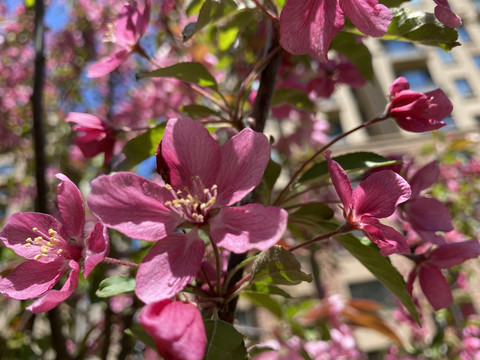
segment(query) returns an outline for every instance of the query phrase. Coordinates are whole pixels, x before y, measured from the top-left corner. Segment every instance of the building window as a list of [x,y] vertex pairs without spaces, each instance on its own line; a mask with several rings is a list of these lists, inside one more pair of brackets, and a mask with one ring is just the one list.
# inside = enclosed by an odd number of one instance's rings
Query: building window
[[477,68],[480,69],[480,55],[474,55],[473,58],[473,60]]
[[457,29],[459,36],[459,40],[464,43],[468,43],[472,41],[471,40],[470,36],[464,26],[460,26],[462,27],[458,27]]
[[365,299],[374,301],[381,304],[387,308],[394,308],[395,306],[393,294],[382,284],[377,280],[374,280],[365,282],[349,284],[349,288],[352,299],[353,298]]
[[432,90],[436,88],[436,86],[432,79],[428,69],[424,68],[420,69],[409,70],[399,71],[396,72],[397,77],[402,77],[406,78],[410,85],[410,89],[420,92],[424,92]]
[[452,116],[448,116],[448,117],[442,120],[442,121],[446,123],[447,124],[443,127],[439,129],[442,131],[449,131],[456,130],[457,128],[454,120]]
[[480,0],[473,0],[472,3],[472,4],[476,11],[480,11]]
[[441,49],[437,49],[437,52],[438,56],[443,63],[446,64],[453,64],[455,63],[455,59],[451,51],[449,52],[447,52]]
[[468,98],[474,96],[473,91],[469,84],[467,80],[462,78],[463,79],[456,79],[454,83],[456,88],[458,92],[462,98]]
[[410,42],[391,40],[381,41],[384,48],[389,55],[394,58],[398,58],[412,56],[418,56],[422,54],[421,50],[414,45],[414,44]]

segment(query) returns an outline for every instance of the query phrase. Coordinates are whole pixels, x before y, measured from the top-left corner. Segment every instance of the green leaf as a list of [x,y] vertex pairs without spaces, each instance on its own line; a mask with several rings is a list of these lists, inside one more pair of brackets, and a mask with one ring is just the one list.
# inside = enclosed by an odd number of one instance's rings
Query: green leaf
[[205,66],[197,62],[181,62],[183,63],[178,63],[169,67],[162,68],[149,72],[137,75],[138,78],[155,77],[169,77],[196,84],[216,90],[218,85],[215,79],[205,67]]
[[[340,164],[344,170],[349,171],[382,166],[391,165],[397,163],[397,160],[392,160],[371,152],[356,152],[342,155],[332,158]],[[323,161],[314,165],[307,171],[303,174],[299,181],[299,182],[303,182],[311,180],[324,175],[328,174],[328,170],[326,161]]]
[[300,109],[305,110],[312,113],[315,109],[313,102],[309,99],[308,94],[298,89],[292,88],[280,88],[274,92],[271,102],[272,107],[288,104],[292,105]]
[[372,56],[368,47],[358,40],[354,34],[348,33],[342,31],[334,37],[331,43],[331,48],[345,55],[359,70],[365,79],[372,80],[373,76]]
[[242,292],[242,296],[246,297],[248,299],[257,306],[260,306],[268,310],[279,319],[283,318],[282,317],[282,308],[280,303],[267,294],[248,292],[247,290],[246,292]]
[[151,129],[139,136],[129,141],[124,147],[122,151],[125,154],[126,158],[123,162],[118,165],[116,169],[117,171],[124,170],[128,170],[132,168],[156,153],[157,146],[163,137],[163,134],[165,129],[166,123],[162,123],[156,127]]
[[254,283],[245,289],[246,292],[257,293],[268,294],[273,295],[277,295],[281,296],[285,298],[291,298],[290,294],[289,294],[284,290],[272,284],[268,283]]
[[130,336],[142,342],[148,346],[148,347],[153,349],[156,350],[157,348],[154,340],[140,324],[133,324],[130,328],[125,330],[124,332]]
[[[233,11],[237,9],[237,4],[232,0],[206,0],[203,4],[200,10],[198,18],[196,23],[188,24],[186,28],[182,32],[183,37],[183,41],[187,41],[191,39],[195,34],[201,30],[206,26],[218,20],[227,15]],[[195,24],[194,26],[191,24]]]
[[421,325],[419,317],[414,304],[409,293],[407,292],[405,282],[403,278],[397,270],[391,263],[389,259],[381,255],[376,245],[372,243],[368,246],[363,244],[354,236],[350,234],[344,234],[340,235],[336,235],[335,238],[341,245],[364,265],[370,272],[398,298],[408,310],[417,323]]
[[204,360],[247,360],[247,351],[244,342],[244,336],[237,331],[232,325],[220,320],[205,320],[204,322],[207,338],[207,348]]
[[250,23],[254,18],[254,11],[251,9],[244,9],[236,14],[223,26],[218,29],[218,46],[221,51],[224,51],[230,48],[237,38],[240,32],[247,27],[248,23]]
[[25,6],[28,8],[30,8],[34,6],[35,4],[35,0],[25,0]]
[[425,45],[438,46],[447,51],[449,51],[453,48],[461,44],[457,41],[458,37],[458,33],[455,29],[447,27],[438,21],[433,14],[420,12],[405,8],[395,8],[391,9],[394,16],[386,35],[381,39],[390,40],[398,40],[409,41]]
[[263,203],[266,204],[270,204],[271,200],[271,193],[276,182],[280,174],[281,170],[281,165],[277,163],[270,159],[268,164],[263,175],[262,180],[255,190],[255,192],[262,195]]
[[411,0],[380,0],[379,3],[384,5],[390,8],[397,7],[398,7],[403,3],[410,1]]
[[133,291],[135,290],[135,279],[125,275],[120,275],[122,276],[118,276],[110,277],[105,279],[99,284],[99,288],[97,289],[96,294],[99,297],[108,297]]
[[180,110],[186,113],[191,117],[195,119],[208,117],[211,116],[217,116],[218,118],[219,114],[216,111],[208,107],[201,105],[196,104],[192,104],[190,105],[186,105],[181,107]]
[[263,283],[271,283],[283,285],[297,285],[303,281],[312,282],[312,276],[301,271],[301,267],[295,255],[279,246],[275,246],[259,254],[252,266],[252,275],[250,283],[262,282]]

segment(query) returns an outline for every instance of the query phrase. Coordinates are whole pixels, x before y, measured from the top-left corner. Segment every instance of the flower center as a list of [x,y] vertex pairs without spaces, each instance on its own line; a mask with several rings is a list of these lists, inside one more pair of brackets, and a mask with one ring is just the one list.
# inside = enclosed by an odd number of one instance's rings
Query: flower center
[[107,30],[105,33],[104,40],[103,38],[102,42],[107,43],[107,42],[116,43],[117,40],[115,34],[116,29],[116,25],[113,23],[108,23],[107,26]]
[[174,190],[171,185],[166,184],[166,189],[170,191],[174,198],[173,200],[165,202],[165,205],[180,216],[188,221],[195,223],[203,223],[205,220],[208,213],[214,206],[217,194],[217,185],[214,185],[210,188],[206,188],[198,175],[191,178],[191,189],[184,187],[183,190]]
[[34,259],[38,260],[43,257],[51,255],[60,257],[73,258],[70,247],[67,241],[60,236],[55,230],[50,228],[48,231],[48,235],[38,229],[39,228],[33,227],[33,232],[40,235],[32,239],[31,237],[27,238],[25,246],[28,247],[35,246],[39,248],[39,254],[35,255]]

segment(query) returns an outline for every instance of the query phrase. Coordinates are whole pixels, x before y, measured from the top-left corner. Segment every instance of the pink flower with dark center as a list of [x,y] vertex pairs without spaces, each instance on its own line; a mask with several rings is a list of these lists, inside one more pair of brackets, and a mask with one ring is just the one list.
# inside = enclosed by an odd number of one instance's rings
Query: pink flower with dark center
[[378,4],[378,0],[288,0],[284,6],[280,18],[280,43],[284,49],[294,55],[309,54],[321,62],[326,62],[330,43],[334,36],[344,28],[345,16],[364,34],[375,37],[381,37],[385,34],[392,19],[392,12],[383,5]]
[[440,245],[432,251],[428,251],[420,256],[416,261],[416,265],[409,275],[407,285],[407,289],[412,295],[414,279],[418,276],[421,289],[432,306],[436,310],[447,307],[453,304],[453,298],[449,284],[442,274],[441,269],[446,269],[461,264],[467,260],[475,258],[480,255],[480,245],[477,240],[473,239],[465,242]]
[[421,196],[421,192],[431,187],[438,179],[440,175],[440,168],[435,160],[420,169],[415,173],[409,182],[412,192],[410,199],[402,205],[404,220],[408,222],[416,233],[425,241],[436,244],[442,244],[446,242],[443,237],[436,234],[437,231],[448,232],[454,230],[451,216],[446,206],[437,199]]
[[[205,251],[203,242],[198,235],[199,229],[208,232],[212,241],[222,248],[237,253],[242,253],[251,249],[266,250],[278,242],[286,226],[287,212],[281,208],[256,204],[232,207],[259,184],[270,157],[270,145],[266,136],[246,128],[226,142],[223,146],[219,146],[200,122],[188,119],[174,119],[167,122],[163,139],[157,151],[157,169],[167,183],[161,185],[131,173],[118,173],[112,176],[100,176],[92,182],[92,189],[87,201],[90,209],[105,224],[131,237],[157,242],[143,260],[137,274],[136,293],[144,302],[149,303],[172,297],[194,278],[199,271]],[[173,233],[179,225],[192,229],[187,233]]]
[[325,156],[334,187],[343,205],[343,211],[344,217],[347,221],[344,226],[346,230],[360,230],[367,237],[379,246],[381,255],[386,256],[395,253],[406,253],[410,251],[403,236],[393,228],[380,223],[377,219],[391,216],[394,212],[397,205],[408,200],[411,195],[410,185],[399,175],[390,170],[385,170],[374,173],[361,182],[354,190],[346,172],[338,163],[330,158],[331,151],[326,151]]
[[74,141],[74,144],[80,148],[84,157],[91,158],[103,152],[105,155],[105,163],[109,162],[113,156],[113,152],[116,139],[114,130],[110,125],[93,115],[82,113],[70,112],[65,121],[68,122],[75,123],[73,130],[82,135],[77,137]]
[[205,329],[201,315],[197,308],[191,304],[167,299],[162,301],[149,304],[144,307],[139,316],[139,323],[146,329],[148,333],[154,340],[160,355],[169,360],[201,360],[204,356],[207,342]]
[[462,24],[461,18],[452,11],[448,2],[448,0],[433,0],[437,5],[434,10],[435,17],[441,22],[445,25],[449,27],[454,28],[461,26]]
[[[77,187],[63,174],[56,175],[62,181],[58,186],[58,198],[59,214],[58,218],[43,213],[18,213],[11,215],[0,233],[0,238],[6,246],[28,260],[18,266],[5,278],[0,281],[0,292],[5,296],[20,300],[30,299],[42,296],[26,309],[38,313],[50,310],[69,297],[77,286],[81,260],[84,260],[84,274],[86,278],[93,268],[104,259],[109,249],[109,241],[107,228],[98,222],[88,237],[84,241],[85,211],[81,194]],[[61,277],[68,272],[66,281],[60,290],[51,290]]]
[[387,114],[395,119],[398,125],[404,130],[414,132],[422,132],[436,130],[446,125],[442,120],[450,115],[453,109],[453,105],[445,94],[440,88],[426,93],[421,93],[408,89],[411,87],[405,78],[401,77],[396,79],[390,87],[390,101],[387,107]]
[[142,51],[138,44],[140,39],[145,32],[147,28],[150,16],[150,0],[146,0],[144,10],[140,11],[135,0],[131,2],[126,2],[119,14],[116,20],[115,24],[110,24],[106,37],[105,42],[111,42],[117,45],[113,53],[107,57],[103,58],[96,63],[91,65],[88,70],[88,77],[93,78],[101,77],[113,71],[122,63],[123,63],[129,54],[135,51],[142,53]]

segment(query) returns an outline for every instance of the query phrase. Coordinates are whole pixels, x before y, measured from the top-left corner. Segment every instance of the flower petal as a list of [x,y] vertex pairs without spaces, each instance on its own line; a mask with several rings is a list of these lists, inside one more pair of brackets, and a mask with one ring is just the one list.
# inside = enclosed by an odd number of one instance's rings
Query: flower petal
[[457,243],[453,243],[441,245],[431,252],[429,263],[439,268],[449,268],[453,266],[459,265],[469,259],[474,259],[480,255],[480,243],[475,239],[471,240]]
[[[0,234],[0,240],[4,243],[6,247],[13,249],[18,255],[28,259],[34,259],[39,253],[39,246],[26,246],[26,239],[29,238],[33,239],[41,233],[48,235],[50,229],[57,231],[57,233],[63,237],[69,239],[66,235],[61,222],[55,218],[49,215],[40,213],[28,212],[30,213],[17,213],[13,214],[9,217]],[[42,257],[37,261],[42,262],[51,262],[54,257],[49,256],[47,257]],[[36,232],[32,231],[35,226],[39,230]]]
[[55,307],[61,302],[67,299],[75,290],[77,286],[78,282],[79,268],[79,264],[73,260],[68,263],[71,270],[61,290],[51,290],[46,293],[43,297],[37,300],[32,304],[26,308],[28,310],[34,313],[39,313],[51,310]]
[[44,263],[34,260],[29,260],[15,267],[7,277],[3,278],[0,282],[0,293],[8,297],[20,300],[35,298],[43,294],[54,286],[67,269],[67,263],[63,260]]
[[437,5],[434,10],[435,17],[441,22],[445,25],[449,27],[454,28],[461,26],[462,24],[461,18],[452,11],[448,2],[448,0],[433,0]]
[[69,238],[73,238],[83,242],[83,238],[85,222],[85,210],[82,195],[77,187],[69,178],[60,173],[55,176],[62,181],[57,187],[57,192],[58,206],[65,229]]
[[174,231],[181,219],[163,204],[172,198],[170,192],[161,186],[135,174],[126,172],[121,172],[110,176],[101,176],[92,181],[91,191],[87,198],[88,207],[104,224],[123,233],[128,236],[150,241],[159,239]]
[[431,187],[438,179],[440,175],[440,169],[438,165],[437,161],[432,161],[418,170],[414,175],[409,182],[411,187],[412,193],[411,200],[420,195],[420,192]]
[[181,120],[173,119],[168,121],[161,144],[161,155],[170,172],[169,176],[172,186],[176,189],[183,189],[184,186],[191,187],[191,178],[198,175],[206,187],[210,188],[215,182],[220,164],[220,147],[215,141],[204,126],[199,122],[186,118]]
[[453,298],[450,286],[439,269],[436,267],[428,264],[424,264],[420,266],[419,275],[419,281],[421,288],[427,299],[434,309],[437,310],[448,307],[453,304]]
[[367,35],[374,37],[380,37],[385,35],[393,17],[391,10],[385,6],[380,4],[375,0],[341,0],[340,5],[345,14],[358,30]]
[[91,65],[88,70],[87,75],[90,78],[98,78],[104,76],[108,74],[114,70],[124,62],[130,52],[129,50],[122,48],[117,48],[117,50],[110,55],[101,59],[97,62]]
[[239,201],[259,184],[261,180],[266,167],[270,158],[270,145],[268,140],[265,135],[255,132],[250,129],[245,129],[230,139],[222,146],[220,152],[221,156],[220,165],[216,181],[218,188],[218,194],[216,206],[229,205]]
[[78,126],[85,127],[102,131],[104,131],[104,128],[102,120],[96,116],[90,114],[84,113],[70,112],[65,120],[67,122],[76,123],[78,125],[74,125],[74,128]]
[[344,209],[344,214],[347,214],[349,211],[350,204],[353,191],[352,186],[347,174],[343,168],[335,161],[330,158],[331,151],[325,151],[325,157],[327,161],[328,170],[330,174],[334,187],[343,205]]
[[331,1],[317,0],[288,0],[284,6],[280,16],[280,45],[287,51],[295,55],[299,55],[308,53],[321,62],[326,62],[330,43],[333,38],[344,26],[344,16],[338,4],[338,0]]
[[411,252],[404,237],[398,231],[391,227],[380,223],[377,219],[368,218],[366,219],[362,219],[362,232],[370,239],[377,244],[380,250],[380,254],[383,256],[387,256],[394,253],[401,254]]
[[389,89],[390,93],[389,95],[390,97],[394,97],[397,93],[404,90],[408,90],[410,88],[410,84],[408,83],[407,79],[403,77],[398,77],[400,78],[395,79],[393,83],[391,85]]
[[150,250],[141,263],[136,278],[136,287],[135,291],[137,296],[146,303],[150,303],[170,298],[174,296],[184,288],[197,274],[200,269],[203,256],[205,250],[203,241],[198,238],[197,231],[192,229],[187,235],[178,233],[169,235],[159,240]]
[[199,360],[203,359],[207,343],[205,330],[202,318],[200,313],[194,305],[178,301],[174,302],[170,300],[165,300],[158,302],[146,305],[142,310],[139,316],[139,322],[147,331],[154,340],[160,354],[167,359],[178,360]]
[[85,241],[85,245],[83,257],[85,259],[84,264],[84,275],[86,279],[93,268],[105,258],[109,251],[109,238],[108,231],[107,227],[99,222],[97,222],[92,232]]
[[136,28],[134,20],[138,15],[138,10],[136,1],[131,2],[133,3],[126,2],[120,11],[117,17],[115,24],[115,41],[122,45],[126,47],[130,47],[136,44],[137,40],[136,32]]
[[244,206],[222,208],[218,214],[209,220],[211,238],[217,245],[235,253],[242,253],[252,249],[265,250],[276,244],[280,239],[286,227],[288,215],[286,211],[280,208],[272,206],[265,207],[259,204],[249,204]]
[[139,14],[136,24],[137,35],[140,36],[144,34],[148,26],[149,20],[150,18],[151,2],[150,0],[146,0],[144,9],[141,15]]
[[384,218],[393,214],[397,205],[409,199],[411,194],[410,185],[401,176],[390,170],[382,170],[369,176],[358,185],[352,193],[351,204],[357,219],[362,216],[366,216],[378,218]]

